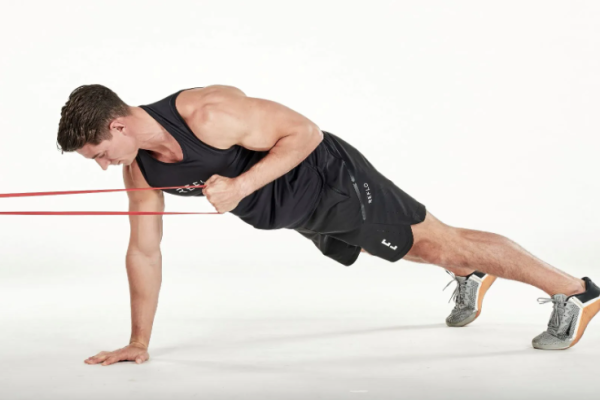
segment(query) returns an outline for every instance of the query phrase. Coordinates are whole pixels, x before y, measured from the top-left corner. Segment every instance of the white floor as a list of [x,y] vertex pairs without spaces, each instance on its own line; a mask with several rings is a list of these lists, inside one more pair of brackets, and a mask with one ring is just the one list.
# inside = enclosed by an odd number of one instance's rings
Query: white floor
[[[581,342],[569,351],[547,352],[532,350],[530,340],[545,328],[552,305],[537,305],[536,298],[544,293],[516,282],[499,281],[490,289],[481,318],[468,328],[447,328],[443,321],[451,306],[447,302],[452,290],[440,291],[448,280],[444,271],[403,261],[394,265],[364,256],[349,269],[313,255],[317,263],[310,265],[275,265],[273,259],[248,258],[248,265],[211,265],[197,257],[189,263],[174,262],[166,256],[163,289],[151,347],[151,360],[145,364],[121,363],[106,367],[85,365],[82,360],[102,350],[112,350],[127,344],[129,331],[127,283],[122,265],[73,268],[44,266],[19,275],[3,273],[0,283],[0,399],[163,399],[167,398],[246,399],[558,399],[577,396],[596,398],[599,385],[597,379],[600,354],[600,322],[593,320]],[[574,272],[600,280],[596,269],[577,267]],[[14,258],[12,267],[27,269]]]

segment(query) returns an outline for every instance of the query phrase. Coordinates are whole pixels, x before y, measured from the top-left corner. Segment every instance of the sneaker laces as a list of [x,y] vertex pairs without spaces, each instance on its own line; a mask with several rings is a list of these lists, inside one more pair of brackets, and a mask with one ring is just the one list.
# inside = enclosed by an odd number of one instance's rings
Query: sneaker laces
[[564,324],[563,329],[559,329],[562,321],[567,317],[569,313],[567,307],[566,308],[567,301],[560,298],[551,297],[553,298],[538,298],[537,300],[540,305],[552,302],[553,304],[553,309],[548,325],[548,329],[549,333],[555,333],[555,335],[566,334],[570,324]]
[[454,282],[457,284],[454,291],[451,296],[448,302],[449,304],[453,299],[455,302],[457,307],[462,308],[464,305],[464,297],[466,290],[462,290],[466,284],[466,280],[463,282],[460,281],[452,271],[446,270],[446,271],[453,279],[444,287],[443,291]]

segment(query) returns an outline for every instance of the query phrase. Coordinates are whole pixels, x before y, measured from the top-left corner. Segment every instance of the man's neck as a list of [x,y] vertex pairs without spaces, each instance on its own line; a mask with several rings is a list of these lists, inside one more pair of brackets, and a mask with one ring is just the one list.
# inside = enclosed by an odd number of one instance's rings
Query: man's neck
[[139,148],[144,149],[163,156],[165,158],[171,158],[178,153],[179,146],[176,140],[153,118],[144,110],[139,107],[131,107],[131,117],[133,120],[135,135]]

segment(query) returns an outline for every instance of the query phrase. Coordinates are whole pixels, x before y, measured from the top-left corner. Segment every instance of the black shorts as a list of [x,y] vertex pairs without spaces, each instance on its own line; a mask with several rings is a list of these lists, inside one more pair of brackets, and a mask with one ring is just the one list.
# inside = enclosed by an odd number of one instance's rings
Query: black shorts
[[426,214],[426,207],[417,201],[376,170],[370,162],[356,149],[338,137],[328,132],[324,132],[323,146],[327,152],[327,157],[320,170],[324,185],[320,198],[315,209],[308,219],[294,229],[311,240],[323,254],[344,265],[349,266],[355,262],[362,248],[370,254],[392,262],[398,261],[408,253],[414,243],[411,225],[423,222]]

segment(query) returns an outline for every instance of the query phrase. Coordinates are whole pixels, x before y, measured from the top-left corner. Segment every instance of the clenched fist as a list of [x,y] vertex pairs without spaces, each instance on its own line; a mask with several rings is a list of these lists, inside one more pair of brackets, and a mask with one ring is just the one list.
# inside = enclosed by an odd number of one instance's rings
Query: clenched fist
[[205,183],[206,186],[202,189],[202,192],[208,200],[219,213],[223,213],[228,212],[236,208],[240,201],[246,196],[243,192],[239,182],[233,178],[229,178],[217,175],[212,175]]
[[84,362],[91,365],[100,363],[104,366],[112,364],[121,361],[134,361],[138,364],[141,364],[149,359],[149,354],[147,350],[147,347],[140,343],[132,343],[125,347],[111,352],[103,351],[94,356],[88,358]]

